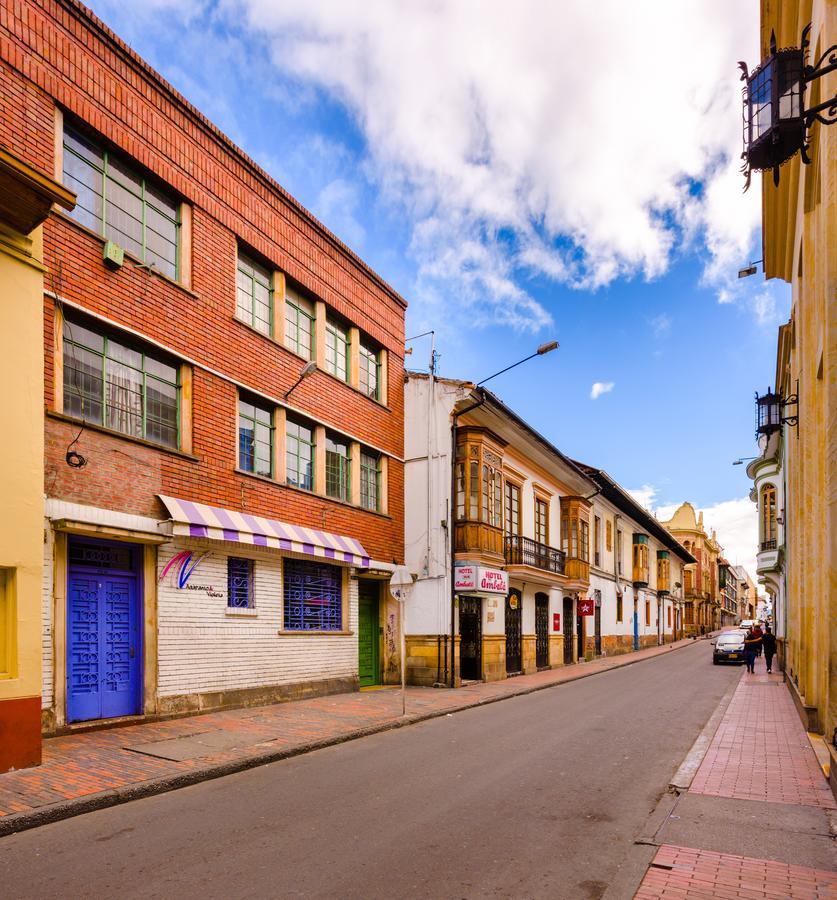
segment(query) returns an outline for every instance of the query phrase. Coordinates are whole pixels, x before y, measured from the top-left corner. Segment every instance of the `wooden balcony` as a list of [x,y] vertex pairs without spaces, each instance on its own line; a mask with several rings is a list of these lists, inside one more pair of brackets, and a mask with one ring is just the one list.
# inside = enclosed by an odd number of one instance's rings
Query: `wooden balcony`
[[528,566],[559,575],[565,574],[565,554],[560,550],[522,536],[506,536],[505,541],[505,560],[508,565],[519,565]]
[[482,523],[465,521],[455,523],[455,551],[470,554],[492,557],[494,562],[502,562],[504,558],[503,535],[502,529]]
[[589,562],[578,558],[567,558],[565,564],[565,573],[568,579],[575,581],[589,582],[590,572],[590,566]]
[[632,568],[632,582],[635,587],[647,587],[649,582],[649,571],[648,567],[634,565]]

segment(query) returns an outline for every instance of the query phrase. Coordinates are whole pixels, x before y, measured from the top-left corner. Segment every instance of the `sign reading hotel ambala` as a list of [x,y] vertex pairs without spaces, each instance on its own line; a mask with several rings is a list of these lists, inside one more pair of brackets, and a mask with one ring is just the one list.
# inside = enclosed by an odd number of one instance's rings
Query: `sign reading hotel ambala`
[[454,585],[456,591],[473,591],[481,593],[508,594],[508,579],[505,571],[492,569],[480,566],[457,564],[455,568]]

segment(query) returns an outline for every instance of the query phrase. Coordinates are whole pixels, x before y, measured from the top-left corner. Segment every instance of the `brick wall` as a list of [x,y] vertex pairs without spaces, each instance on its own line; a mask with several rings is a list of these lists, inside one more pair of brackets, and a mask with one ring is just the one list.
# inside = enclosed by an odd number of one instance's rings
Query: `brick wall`
[[[101,261],[102,239],[55,212],[44,227],[48,290],[159,343],[217,373],[194,369],[193,459],[87,429],[75,448],[89,460],[86,467],[75,471],[64,464],[65,450],[79,428],[48,415],[46,423],[46,489],[48,496],[145,515],[163,515],[154,495],[165,493],[357,536],[375,558],[403,559],[403,469],[396,459],[389,462],[389,517],[383,517],[235,473],[236,388],[233,381],[278,399],[292,386],[304,361],[234,319],[237,240],[252,247],[388,350],[388,405],[387,409],[321,371],[306,379],[293,394],[293,404],[336,428],[399,458],[403,453],[403,301],[356,257],[79,4],[71,0],[36,0],[8,3],[0,3],[0,140],[44,172],[53,174],[55,106],[81,119],[172,188],[193,208],[191,291],[128,261],[119,271],[108,271]],[[45,297],[45,407],[55,409],[54,300]]]

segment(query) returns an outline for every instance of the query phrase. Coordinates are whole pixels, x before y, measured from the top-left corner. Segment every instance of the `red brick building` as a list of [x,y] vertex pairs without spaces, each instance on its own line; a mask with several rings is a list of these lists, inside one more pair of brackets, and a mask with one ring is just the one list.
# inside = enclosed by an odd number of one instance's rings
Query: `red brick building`
[[79,201],[71,214],[54,211],[44,226],[46,287],[44,300],[46,557],[44,591],[44,721],[47,731],[90,719],[166,714],[346,689],[387,677],[398,665],[387,653],[387,632],[398,625],[381,584],[387,565],[403,561],[403,299],[86,9],[74,0],[27,0],[0,5],[0,143],[75,192]]

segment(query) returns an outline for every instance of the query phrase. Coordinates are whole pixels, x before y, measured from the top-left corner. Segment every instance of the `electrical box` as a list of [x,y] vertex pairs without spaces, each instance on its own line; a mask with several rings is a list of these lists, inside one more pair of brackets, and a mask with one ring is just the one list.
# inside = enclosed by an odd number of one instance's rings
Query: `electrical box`
[[124,252],[122,248],[112,241],[107,240],[103,248],[103,259],[106,266],[113,269],[118,269],[124,264]]

